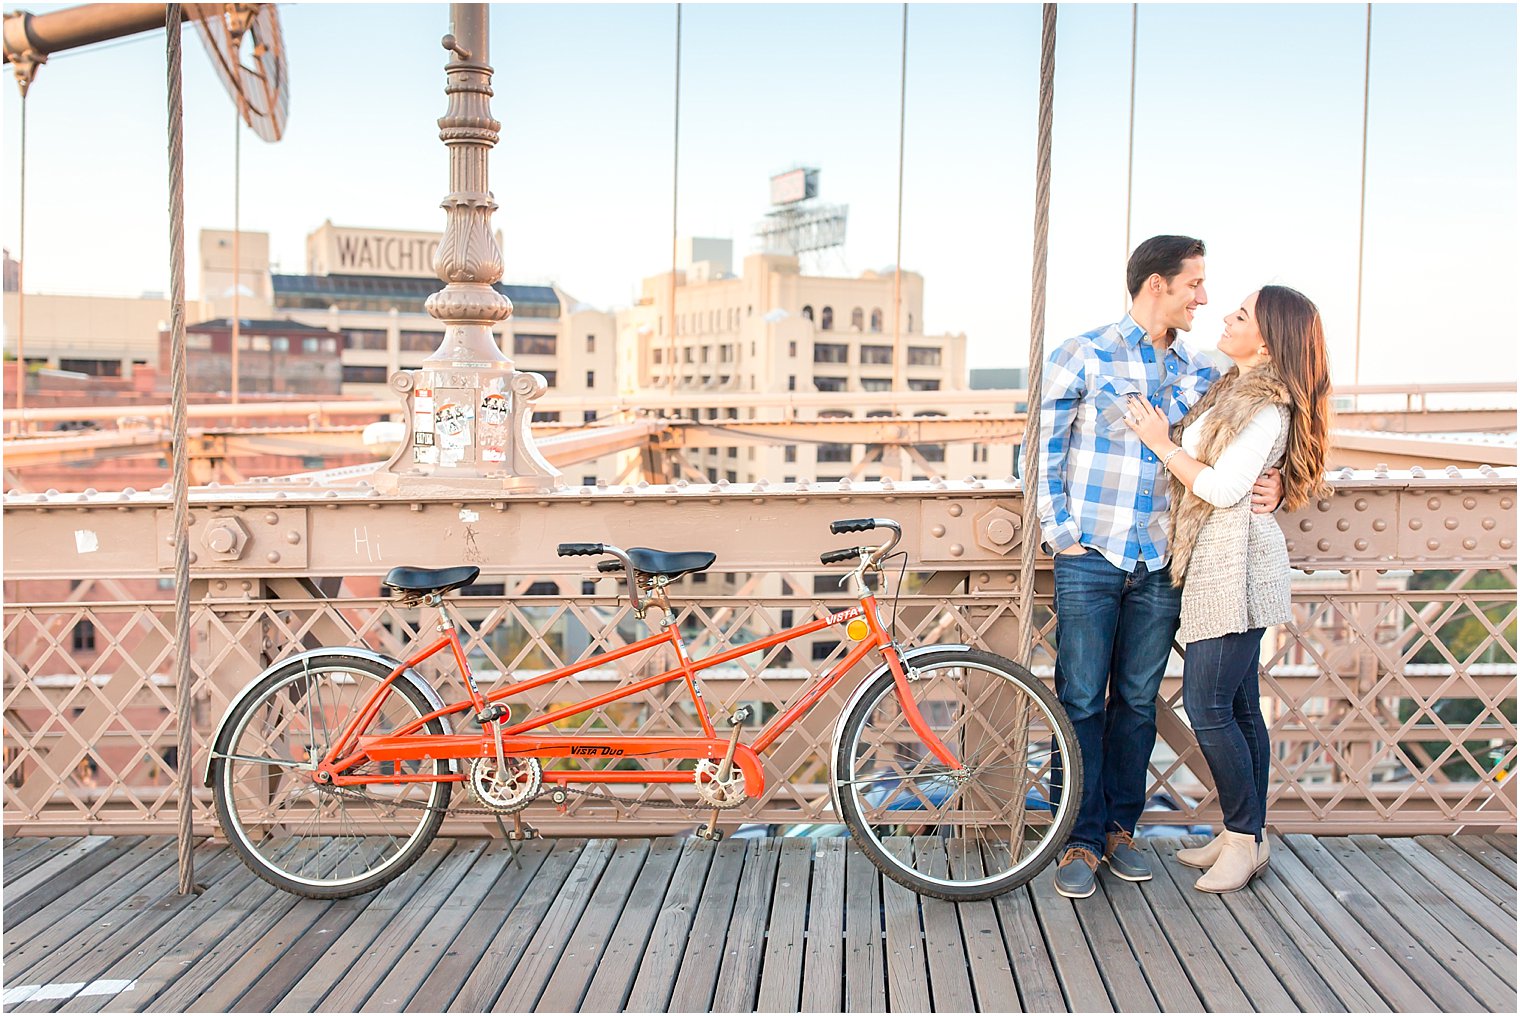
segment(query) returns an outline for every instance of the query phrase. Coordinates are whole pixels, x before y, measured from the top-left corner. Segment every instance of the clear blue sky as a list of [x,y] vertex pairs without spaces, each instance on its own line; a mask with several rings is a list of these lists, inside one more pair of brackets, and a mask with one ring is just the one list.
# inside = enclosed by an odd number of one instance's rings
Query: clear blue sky
[[[1212,346],[1223,314],[1266,281],[1297,285],[1323,308],[1339,380],[1351,381],[1362,104],[1364,5],[1141,5],[1132,240],[1160,232],[1192,233],[1208,241],[1211,305],[1199,315],[1193,340]],[[1516,14],[1511,5],[1378,5],[1374,8],[1362,381],[1375,382],[1513,379],[1516,375]],[[669,259],[674,7],[651,5],[493,5],[494,114],[505,126],[491,166],[509,282],[553,281],[582,299],[608,308],[630,301],[641,277],[662,271]],[[686,5],[684,10],[680,232],[733,237],[741,253],[766,204],[768,175],[800,162],[821,167],[823,197],[851,205],[850,239],[842,260],[851,273],[893,262],[901,8],[895,5]],[[914,5],[910,7],[903,265],[924,274],[929,329],[967,332],[972,366],[1024,364],[1027,354],[1039,5]],[[293,92],[288,134],[276,146],[243,137],[243,227],[267,231],[284,270],[304,271],[304,235],[328,217],[339,224],[440,230],[447,158],[438,138],[447,5],[281,4]],[[162,37],[57,55],[42,69],[29,99],[28,290],[132,294],[168,288]],[[1054,341],[1122,314],[1130,5],[1061,5],[1058,32],[1048,336]],[[186,172],[191,295],[197,230],[232,224],[232,111],[194,35],[186,35]],[[19,100],[6,81],[4,244],[17,250]]]

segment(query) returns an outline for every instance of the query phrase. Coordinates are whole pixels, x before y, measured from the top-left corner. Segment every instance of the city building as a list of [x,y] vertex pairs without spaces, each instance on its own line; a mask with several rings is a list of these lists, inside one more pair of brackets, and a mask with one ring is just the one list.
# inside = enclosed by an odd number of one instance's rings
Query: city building
[[[699,238],[688,242],[686,264],[677,263],[672,314],[670,273],[645,278],[638,303],[617,313],[619,385],[624,394],[657,398],[662,391],[685,393],[891,392],[894,384],[893,273],[868,271],[855,278],[804,275],[795,255],[754,254],[744,258],[741,275],[732,273],[732,241]],[[867,452],[866,445],[790,444],[696,453],[694,464],[712,480],[827,481],[845,477]],[[931,334],[925,325],[922,275],[903,271],[900,291],[903,390],[910,392],[962,391],[968,388],[965,334]],[[976,471],[972,446],[930,445],[915,449],[936,471],[961,476]],[[776,409],[717,407],[688,412],[709,419],[775,419]],[[854,474],[865,479],[902,474],[890,455]],[[798,418],[855,416],[856,409],[796,409]],[[914,404],[915,415],[946,415],[950,409]],[[860,416],[895,415],[890,408],[859,409]],[[922,463],[915,463],[912,476],[927,476]]]
[[[340,394],[342,379],[338,354],[341,335],[291,320],[242,319],[239,324],[238,378],[240,395],[330,396]],[[186,326],[186,372],[188,389],[203,393],[230,393],[232,370],[232,321],[226,317]],[[160,334],[160,361],[169,363],[171,335],[166,328]]]

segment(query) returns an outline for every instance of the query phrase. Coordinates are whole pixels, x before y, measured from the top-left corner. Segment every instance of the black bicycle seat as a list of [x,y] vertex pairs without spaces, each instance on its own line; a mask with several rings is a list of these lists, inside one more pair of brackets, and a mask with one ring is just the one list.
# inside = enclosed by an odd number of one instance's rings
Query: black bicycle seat
[[444,592],[473,583],[480,574],[480,568],[471,566],[462,566],[439,569],[403,567],[392,568],[384,580],[384,585],[403,592],[421,594]]
[[[716,553],[704,552],[668,552],[644,548],[631,548],[626,552],[636,570],[644,574],[672,579],[686,574],[704,571],[715,562]],[[610,573],[620,571],[623,566],[619,560],[609,560],[598,563],[599,572]]]

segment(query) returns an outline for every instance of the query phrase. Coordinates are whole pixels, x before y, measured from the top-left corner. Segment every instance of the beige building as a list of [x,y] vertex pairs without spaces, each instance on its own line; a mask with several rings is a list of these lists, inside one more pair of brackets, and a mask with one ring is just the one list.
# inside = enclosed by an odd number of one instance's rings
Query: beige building
[[[657,398],[661,390],[688,393],[891,392],[894,380],[893,275],[868,271],[855,279],[802,275],[796,256],[760,254],[745,257],[740,275],[731,270],[731,241],[691,241],[685,249],[706,256],[677,269],[674,314],[670,314],[670,274],[645,278],[639,303],[618,312],[619,387],[626,394]],[[712,480],[839,480],[867,450],[861,445],[796,445],[699,452],[694,464]],[[923,278],[915,272],[901,273],[901,341],[905,391],[959,391],[968,388],[965,335],[926,333],[923,306]],[[975,471],[971,447],[928,446],[918,449],[937,471],[961,477]],[[780,410],[713,408],[699,411],[704,418],[754,419]],[[897,474],[896,462],[866,467],[858,476],[868,479]],[[816,415],[850,416],[856,411],[831,408]],[[942,409],[914,407],[918,415],[938,415]],[[861,410],[860,415],[891,415],[890,409]]]
[[[24,351],[27,363],[103,377],[131,377],[136,365],[166,368],[159,358],[159,331],[170,319],[169,299],[153,293],[139,298],[26,293]],[[21,308],[18,291],[4,292],[4,352],[15,357]],[[197,300],[187,306],[187,320],[196,321],[208,316]]]

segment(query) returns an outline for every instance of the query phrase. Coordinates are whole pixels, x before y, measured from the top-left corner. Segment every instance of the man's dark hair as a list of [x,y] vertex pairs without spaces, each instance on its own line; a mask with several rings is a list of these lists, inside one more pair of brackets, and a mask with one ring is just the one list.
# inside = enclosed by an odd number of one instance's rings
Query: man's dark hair
[[1181,271],[1185,260],[1206,255],[1204,242],[1192,237],[1173,235],[1160,235],[1146,240],[1136,247],[1128,262],[1126,277],[1128,291],[1132,299],[1137,296],[1140,289],[1152,274],[1160,274],[1169,284]]

